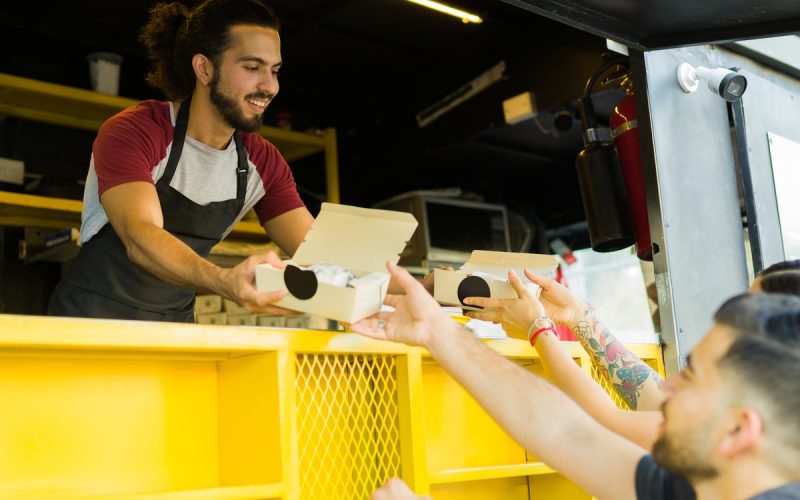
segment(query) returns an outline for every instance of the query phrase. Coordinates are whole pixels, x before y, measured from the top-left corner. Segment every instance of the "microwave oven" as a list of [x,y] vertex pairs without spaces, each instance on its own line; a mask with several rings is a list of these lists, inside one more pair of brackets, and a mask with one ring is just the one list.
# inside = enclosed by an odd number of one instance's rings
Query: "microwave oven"
[[407,266],[419,266],[425,268],[448,265],[457,267],[466,262],[473,250],[510,251],[510,241],[507,211],[503,205],[485,203],[438,196],[424,193],[412,192],[375,204],[376,208],[412,213],[420,224],[401,255],[400,264]]

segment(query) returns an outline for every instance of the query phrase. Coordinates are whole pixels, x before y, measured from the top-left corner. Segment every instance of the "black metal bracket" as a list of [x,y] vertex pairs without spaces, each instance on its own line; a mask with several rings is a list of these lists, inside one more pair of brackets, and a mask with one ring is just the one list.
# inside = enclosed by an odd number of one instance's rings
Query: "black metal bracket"
[[727,107],[733,147],[734,159],[742,185],[749,240],[754,273],[756,275],[763,270],[764,264],[761,246],[760,230],[756,208],[752,174],[749,158],[746,131],[744,109],[741,99],[731,102],[727,102]]

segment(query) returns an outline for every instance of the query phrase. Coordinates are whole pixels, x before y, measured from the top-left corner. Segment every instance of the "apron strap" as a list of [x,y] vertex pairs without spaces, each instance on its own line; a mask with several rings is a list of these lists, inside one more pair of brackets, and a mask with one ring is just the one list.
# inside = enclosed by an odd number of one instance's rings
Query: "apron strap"
[[176,120],[170,154],[165,171],[160,180],[163,180],[164,184],[168,186],[172,180],[180,158],[185,140],[186,132],[188,126],[189,110],[191,103],[191,95],[181,103]]
[[[191,103],[191,96],[188,96],[181,104],[177,115],[170,154],[164,174],[162,176],[163,183],[168,186],[171,182],[178,165],[182,151],[188,126],[189,110]],[[247,176],[250,169],[247,156],[239,130],[235,130],[233,138],[236,146],[237,154],[237,181],[236,204],[236,213],[240,212],[244,206],[247,184]]]
[[240,131],[236,130],[234,133],[234,139],[237,151],[238,164],[237,165],[237,183],[236,206],[236,213],[240,213],[244,205],[246,192],[249,167],[248,158],[242,140]]

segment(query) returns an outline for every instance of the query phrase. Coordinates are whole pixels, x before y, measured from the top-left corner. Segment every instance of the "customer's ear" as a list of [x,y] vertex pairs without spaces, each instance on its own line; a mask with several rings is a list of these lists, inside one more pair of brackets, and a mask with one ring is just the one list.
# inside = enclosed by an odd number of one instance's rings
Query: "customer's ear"
[[763,438],[764,423],[760,414],[753,410],[748,408],[740,408],[732,411],[729,415],[725,427],[724,434],[718,445],[718,451],[720,455],[727,458],[731,458],[756,448]]

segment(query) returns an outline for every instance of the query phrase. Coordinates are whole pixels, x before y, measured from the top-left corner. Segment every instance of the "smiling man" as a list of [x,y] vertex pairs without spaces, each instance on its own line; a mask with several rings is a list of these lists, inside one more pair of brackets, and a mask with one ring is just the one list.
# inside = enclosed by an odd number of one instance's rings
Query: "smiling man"
[[[422,346],[525,449],[600,499],[674,499],[777,500],[800,499],[800,393],[795,386],[800,376],[800,298],[777,294],[753,294],[737,296],[725,303],[715,315],[715,325],[693,351],[688,366],[680,376],[666,383],[667,399],[663,406],[664,423],[652,454],[599,424],[563,393],[543,379],[494,352],[479,339],[443,314],[436,303],[407,272],[389,263],[389,270],[407,294],[390,300],[396,309],[350,326],[352,330],[368,336]],[[415,495],[394,480],[372,495],[377,500],[417,499]],[[538,315],[544,315],[544,307],[538,302]]]
[[85,189],[81,231],[81,251],[60,282],[50,300],[49,311],[52,315],[192,322],[195,290],[211,291],[242,304],[250,310],[268,312],[279,310],[270,304],[282,297],[285,290],[260,293],[254,288],[254,266],[265,261],[281,268],[280,260],[273,252],[252,256],[232,269],[219,268],[206,259],[212,247],[253,207],[270,238],[292,256],[314,220],[301,201],[288,165],[274,146],[255,133],[262,125],[262,115],[279,90],[278,72],[282,64],[278,21],[271,9],[254,0],[208,0],[191,11],[179,3],[155,5],[140,37],[153,64],[146,80],[169,98],[168,102],[145,101],[108,119],[95,140]]

